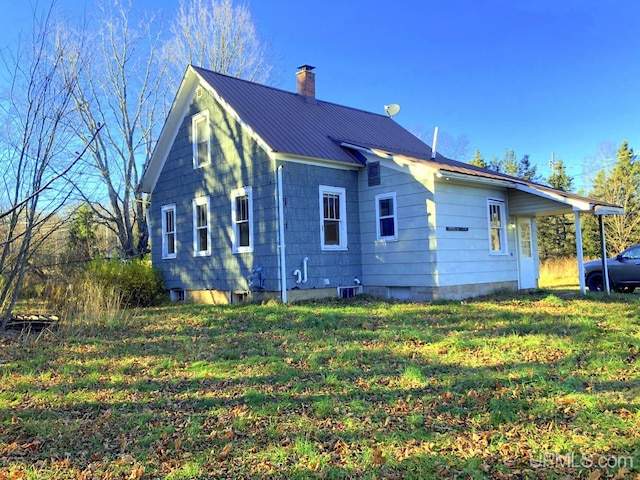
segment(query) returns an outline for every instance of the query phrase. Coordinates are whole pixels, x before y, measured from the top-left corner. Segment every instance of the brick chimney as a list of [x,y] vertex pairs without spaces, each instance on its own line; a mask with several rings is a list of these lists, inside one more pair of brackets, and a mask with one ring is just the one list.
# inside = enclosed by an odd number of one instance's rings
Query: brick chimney
[[296,73],[297,79],[297,93],[304,96],[315,99],[315,73],[312,71],[315,67],[308,65],[303,65],[297,68],[301,69]]

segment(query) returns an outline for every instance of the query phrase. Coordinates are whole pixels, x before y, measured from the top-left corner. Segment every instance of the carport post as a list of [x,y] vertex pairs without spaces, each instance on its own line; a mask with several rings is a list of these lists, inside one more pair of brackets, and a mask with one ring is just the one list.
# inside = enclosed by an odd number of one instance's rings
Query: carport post
[[607,259],[606,243],[605,230],[603,216],[601,213],[598,217],[600,230],[601,244],[602,269],[603,273],[603,278],[605,290],[608,296],[610,294],[610,286],[608,270]]
[[582,233],[580,217],[580,213],[578,209],[574,210],[576,238],[576,244],[578,267],[578,275],[581,294],[586,295],[586,288],[584,274],[583,275],[584,269],[583,246],[582,241]]

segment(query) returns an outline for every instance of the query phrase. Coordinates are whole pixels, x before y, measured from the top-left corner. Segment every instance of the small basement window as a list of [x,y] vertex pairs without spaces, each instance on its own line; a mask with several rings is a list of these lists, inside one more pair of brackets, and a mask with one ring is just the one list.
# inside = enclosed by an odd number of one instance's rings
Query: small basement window
[[250,299],[250,292],[241,290],[242,291],[235,291],[231,292],[231,303],[235,304],[236,303],[245,303],[249,301]]
[[362,293],[362,285],[356,285],[354,286],[345,286],[337,287],[337,296],[340,298],[352,298],[357,295]]
[[173,302],[184,302],[186,299],[186,294],[185,290],[181,289],[171,289],[169,292],[170,300]]

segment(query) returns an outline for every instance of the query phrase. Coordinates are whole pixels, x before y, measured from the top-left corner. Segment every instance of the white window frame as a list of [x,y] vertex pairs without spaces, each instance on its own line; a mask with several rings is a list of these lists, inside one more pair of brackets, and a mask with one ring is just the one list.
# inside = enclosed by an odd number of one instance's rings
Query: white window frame
[[[243,187],[232,190],[230,197],[231,199],[231,212],[233,239],[232,246],[233,253],[246,253],[253,252],[254,246],[253,233],[254,233],[253,210],[252,191],[252,187]],[[249,226],[249,245],[244,246],[240,244],[240,237],[238,216],[236,198],[246,196],[248,201],[248,217],[246,221]]]
[[[194,198],[192,203],[193,207],[193,240],[194,256],[198,257],[211,255],[211,226],[210,203],[210,198],[207,194],[207,196],[198,197]],[[206,205],[206,226],[198,226],[198,207],[203,205]],[[199,233],[202,228],[206,228],[207,248],[205,249],[201,249]]]
[[[398,237],[397,207],[396,192],[390,192],[376,195],[375,198],[376,224],[377,241],[397,241]],[[393,214],[382,217],[380,209],[380,200],[392,199]],[[385,236],[382,235],[381,220],[391,218],[393,219],[394,234]]]
[[[176,220],[177,219],[176,212],[176,204],[162,205],[161,212],[162,238],[162,259],[171,259],[176,258],[177,250]],[[168,212],[171,212],[173,217],[173,230],[169,230],[169,226],[167,224],[166,220]],[[169,236],[173,234],[173,253],[169,253]]]
[[[210,127],[209,114],[208,110],[205,110],[196,114],[192,118],[192,138],[193,160],[193,168],[196,169],[211,164],[211,131]],[[199,162],[198,148],[199,144],[198,129],[198,125],[202,122],[204,122],[205,128],[205,133],[207,149],[207,159],[203,162]]]
[[[493,199],[489,198],[487,201],[488,227],[489,235],[489,253],[492,255],[508,255],[507,242],[507,218],[506,205],[504,200]],[[496,232],[500,241],[500,249],[494,249],[492,240],[493,238],[494,232]],[[495,209],[497,209],[499,217],[499,222],[497,225],[495,220],[492,217]]]
[[[319,198],[320,226],[321,250],[347,250],[348,243],[347,240],[347,223],[346,200],[346,189],[342,187],[335,187],[333,186],[319,185]],[[325,194],[334,195],[338,196],[338,203],[340,215],[338,219],[338,228],[339,242],[337,245],[325,244],[325,230],[324,203],[324,198]]]

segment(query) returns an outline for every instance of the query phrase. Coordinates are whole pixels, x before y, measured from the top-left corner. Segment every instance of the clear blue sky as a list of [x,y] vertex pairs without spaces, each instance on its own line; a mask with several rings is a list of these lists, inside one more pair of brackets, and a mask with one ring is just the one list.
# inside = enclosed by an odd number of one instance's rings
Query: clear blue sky
[[[439,126],[440,133],[455,138],[463,136],[468,139],[466,161],[477,147],[487,160],[513,148],[518,158],[528,153],[542,175],[549,176],[551,154],[565,162],[577,188],[582,186],[584,160],[596,155],[601,142],[612,142],[616,148],[624,138],[640,154],[640,3],[635,0],[582,1],[576,0],[310,0],[246,0],[261,37],[270,43],[276,56],[278,77],[272,82],[278,88],[295,91],[295,71],[300,64],[316,65],[316,95],[320,99],[382,113],[384,104],[397,103],[402,107],[395,120],[431,144],[434,126]],[[29,2],[12,2],[4,10],[0,25],[6,39],[20,24],[29,25]],[[169,17],[179,1],[175,0],[134,0],[136,7],[163,8]],[[65,7],[81,8],[92,0],[60,0]]]

